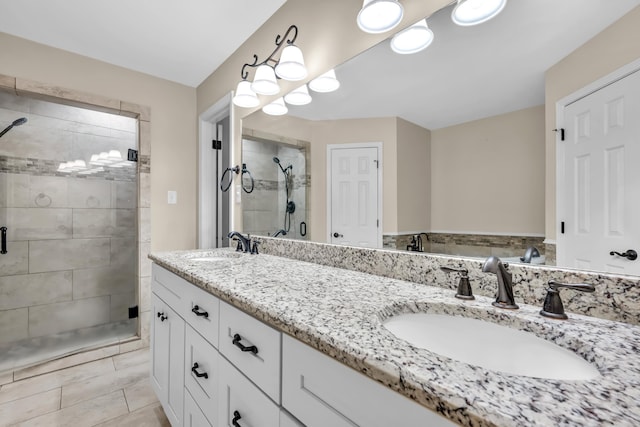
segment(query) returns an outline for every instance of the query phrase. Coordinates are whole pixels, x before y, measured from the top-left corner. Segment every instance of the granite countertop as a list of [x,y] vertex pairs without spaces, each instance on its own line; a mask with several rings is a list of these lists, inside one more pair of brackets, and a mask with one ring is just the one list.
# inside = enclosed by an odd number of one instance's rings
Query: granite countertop
[[[454,421],[466,426],[636,426],[640,425],[640,326],[569,313],[569,320],[561,321],[544,318],[538,314],[540,307],[520,304],[520,310],[505,310],[493,307],[490,298],[479,296],[473,301],[460,301],[451,290],[262,254],[256,256],[223,249],[154,253],[149,256],[154,262],[276,328],[325,353]],[[597,367],[602,376],[594,380],[576,381],[542,379],[505,374],[457,361],[414,346],[394,336],[382,326],[382,320],[397,313],[421,312],[464,315],[528,331],[577,353]],[[216,257],[211,261],[196,260],[204,257]]]

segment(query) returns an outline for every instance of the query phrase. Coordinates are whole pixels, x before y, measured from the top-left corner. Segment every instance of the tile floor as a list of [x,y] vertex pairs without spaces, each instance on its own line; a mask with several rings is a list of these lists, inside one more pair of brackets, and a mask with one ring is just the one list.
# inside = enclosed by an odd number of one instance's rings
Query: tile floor
[[[149,349],[145,348],[131,352],[114,355],[90,362],[64,368],[61,361],[55,361],[48,364],[0,376],[0,426],[42,426],[51,427],[60,426],[89,427],[93,426],[134,427],[143,427],[170,426],[152,389],[149,377]],[[51,370],[52,366],[59,369],[44,373],[47,370]]]

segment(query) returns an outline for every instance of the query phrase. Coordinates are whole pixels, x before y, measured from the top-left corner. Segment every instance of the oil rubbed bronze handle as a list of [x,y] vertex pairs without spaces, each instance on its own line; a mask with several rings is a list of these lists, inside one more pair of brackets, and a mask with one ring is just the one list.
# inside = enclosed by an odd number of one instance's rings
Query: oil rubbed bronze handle
[[7,252],[7,227],[2,226],[4,227],[0,227],[1,241],[0,253],[2,254],[6,254]]
[[234,334],[233,338],[232,343],[242,351],[245,352],[250,352],[254,354],[258,354],[258,349],[255,345],[247,346],[243,345],[240,341],[242,340],[242,337],[238,334]]
[[206,379],[208,379],[208,374],[205,372],[201,373],[197,370],[199,367],[198,363],[194,363],[191,369],[192,373],[193,373],[199,378],[203,377]]
[[233,412],[234,417],[232,420],[232,425],[235,427],[241,427],[241,425],[237,422],[242,418],[240,414],[237,410]]
[[638,256],[638,255],[636,251],[632,249],[630,249],[623,253],[620,253],[615,251],[611,251],[610,254],[611,256],[616,255],[626,258],[631,261],[637,260]]
[[201,310],[198,305],[195,305],[191,310],[196,316],[208,318],[208,312],[204,311],[201,311]]
[[162,322],[168,318],[169,317],[165,315],[164,312],[159,312],[158,311],[157,316]]

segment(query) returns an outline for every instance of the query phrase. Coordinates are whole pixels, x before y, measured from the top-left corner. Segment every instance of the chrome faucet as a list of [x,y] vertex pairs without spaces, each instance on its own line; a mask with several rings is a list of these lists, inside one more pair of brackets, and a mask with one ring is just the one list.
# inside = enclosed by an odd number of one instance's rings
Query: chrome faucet
[[232,231],[228,234],[228,238],[231,239],[235,237],[238,242],[238,247],[237,245],[236,251],[240,251],[248,253],[251,251],[251,239],[248,234],[246,238],[240,233],[236,231]]
[[519,308],[514,299],[512,284],[512,274],[507,271],[508,264],[503,264],[499,258],[494,256],[489,256],[482,267],[483,272],[493,273],[497,275],[498,287],[496,300],[492,303],[495,307],[510,309],[517,309]]

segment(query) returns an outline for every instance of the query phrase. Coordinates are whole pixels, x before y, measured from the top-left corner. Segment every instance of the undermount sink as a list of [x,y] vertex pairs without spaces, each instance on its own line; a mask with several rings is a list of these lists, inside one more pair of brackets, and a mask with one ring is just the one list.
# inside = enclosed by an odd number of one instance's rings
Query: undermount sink
[[456,360],[488,369],[510,374],[530,377],[563,380],[590,380],[601,376],[596,368],[578,355],[549,341],[542,339],[531,333],[477,319],[441,314],[412,313],[393,316],[383,322],[384,327],[397,337],[406,341],[413,345]]

